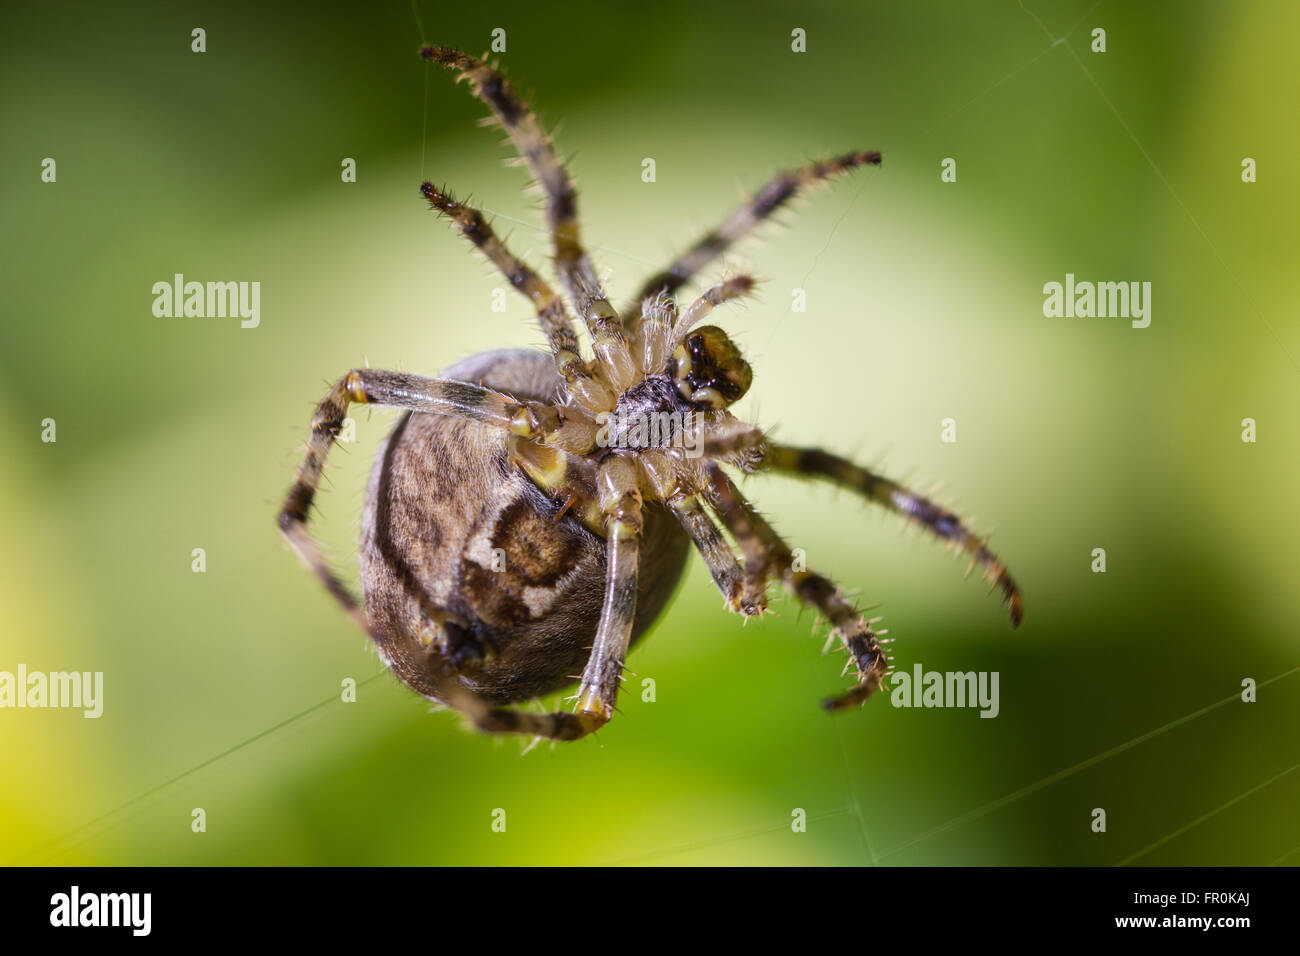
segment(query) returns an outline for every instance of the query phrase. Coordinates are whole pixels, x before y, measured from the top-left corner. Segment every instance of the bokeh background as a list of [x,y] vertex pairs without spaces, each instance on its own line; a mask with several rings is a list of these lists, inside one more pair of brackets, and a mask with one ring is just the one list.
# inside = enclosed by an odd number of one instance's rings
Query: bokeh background
[[[0,710],[0,862],[109,864],[599,863],[696,864],[1285,864],[1300,861],[1300,687],[1296,571],[1300,325],[1296,324],[1298,7],[1290,2],[959,2],[859,3],[449,4],[364,4],[9,4],[0,31],[4,411],[0,428],[0,669],[104,671],[104,717],[88,721],[77,711]],[[1002,713],[894,709],[881,697],[859,712],[830,718],[816,702],[843,684],[809,617],[784,600],[758,625],[726,614],[699,562],[629,667],[658,684],[653,704],[632,693],[600,739],[531,751],[468,733],[401,687],[278,537],[274,521],[316,401],[339,374],[361,362],[431,374],[475,350],[541,343],[523,300],[490,310],[498,279],[416,196],[424,176],[472,195],[538,266],[549,251],[536,206],[476,101],[414,56],[421,38],[482,52],[497,26],[508,32],[502,61],[573,157],[586,233],[618,299],[775,169],[846,148],[881,148],[885,163],[813,195],[781,229],[727,258],[764,278],[760,299],[721,316],[753,361],[757,383],[740,410],[792,441],[829,446],[927,487],[987,529],[1025,589],[1026,624],[1013,633],[998,602],[937,545],[847,495],[769,477],[745,485],[798,547],[886,618],[902,668],[999,671]],[[357,443],[332,457],[317,532],[353,581],[364,474],[393,413],[357,413]],[[1153,282],[1153,323],[1139,332],[1120,319],[1045,319],[1042,285],[1065,276]],[[262,323],[153,317],[151,285],[178,272],[196,280],[260,280]],[[1244,677],[1262,684],[1256,704],[1237,701]],[[362,682],[356,704],[338,700],[346,677]],[[1258,161],[1258,183],[1241,182],[1242,157]],[[42,158],[57,159],[57,183],[40,182]],[[207,30],[207,53],[190,52],[192,28]],[[342,158],[357,160],[357,183],[340,182]],[[1244,417],[1258,421],[1258,443],[1240,441]],[[940,182],[943,158],[957,159],[957,183]],[[57,419],[57,444],[40,442],[45,417]],[[1107,573],[1089,571],[1095,547],[1107,549]],[[952,417],[959,441],[940,442],[940,420]],[[791,312],[793,288],[807,289],[807,313]],[[1091,52],[1092,28],[1107,30],[1107,52]],[[807,53],[791,52],[793,28],[807,30]],[[657,160],[657,182],[640,181],[644,157]],[[206,810],[207,832],[191,832],[192,808]],[[791,832],[793,809],[809,814],[807,833]],[[1107,810],[1107,833],[1089,828],[1096,807]]]

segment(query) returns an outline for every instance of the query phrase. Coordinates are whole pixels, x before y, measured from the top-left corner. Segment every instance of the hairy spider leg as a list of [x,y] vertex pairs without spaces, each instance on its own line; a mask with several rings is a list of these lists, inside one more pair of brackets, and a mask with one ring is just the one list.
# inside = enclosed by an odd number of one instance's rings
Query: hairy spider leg
[[678,318],[677,304],[671,296],[664,294],[646,299],[642,304],[639,320],[628,323],[629,344],[640,371],[644,376],[663,372],[670,354],[669,347],[672,337],[672,330]]
[[743,573],[737,558],[716,524],[701,505],[698,495],[701,479],[697,469],[680,459],[660,451],[643,451],[637,458],[649,492],[655,498],[667,504],[701,556],[714,582],[730,610],[749,616],[760,615],[766,608],[766,594],[745,589]]
[[702,446],[704,456],[708,458],[737,468],[746,473],[754,472],[761,462],[766,450],[767,435],[758,427],[740,419],[727,412],[719,413],[718,419],[705,433]]
[[1018,627],[1023,617],[1022,596],[1007,568],[987,546],[986,541],[972,533],[960,519],[950,511],[886,478],[873,473],[845,459],[819,449],[797,447],[774,443],[768,445],[759,468],[798,477],[826,479],[838,486],[846,488],[919,524],[937,537],[950,543],[968,554],[974,564],[980,567],[986,580],[1001,590],[1008,607],[1012,626]]
[[471,91],[489,107],[543,191],[548,226],[553,241],[556,266],[576,313],[581,316],[592,338],[596,360],[610,386],[620,394],[636,382],[636,370],[624,334],[622,321],[607,299],[589,257],[581,243],[576,190],[536,117],[500,71],[479,59],[448,47],[426,46],[420,49],[421,57],[456,71],[469,81]]
[[687,338],[690,330],[723,303],[741,298],[752,293],[757,283],[752,276],[737,275],[715,285],[704,292],[679,314],[676,304],[666,293],[646,300],[642,307],[642,319],[629,331],[631,346],[640,371],[646,376],[665,373],[669,359]]
[[848,651],[857,670],[858,684],[841,695],[822,701],[827,710],[837,710],[863,703],[881,685],[890,665],[880,642],[883,632],[878,634],[829,579],[811,570],[796,570],[796,560],[789,546],[750,504],[716,463],[705,465],[709,478],[709,501],[722,521],[747,554],[747,565],[751,559],[761,563],[762,573],[778,576],[788,591],[800,601],[816,609],[826,618],[835,634]]
[[479,211],[457,201],[444,189],[439,189],[427,182],[421,185],[421,193],[437,211],[451,220],[461,234],[488,258],[517,290],[532,302],[558,371],[569,393],[579,405],[595,414],[613,407],[614,400],[608,388],[594,378],[582,358],[579,343],[563,301],[544,279],[512,253],[496,235]]
[[[372,627],[363,607],[329,566],[306,525],[327,455],[341,431],[349,404],[357,403],[459,417],[509,431],[520,406],[506,395],[458,381],[432,379],[382,370],[354,369],[338,381],[319,404],[314,414],[306,453],[279,514],[279,526],[291,545],[363,632],[371,638],[385,663],[400,679],[426,697],[443,702],[465,715],[478,730],[566,740],[578,739],[599,725],[591,715],[566,713],[536,714],[492,706],[462,685],[448,670],[449,664],[444,658],[441,668],[432,665],[431,652],[412,637],[405,643]],[[447,615],[431,605],[423,610],[438,624]],[[626,568],[626,559],[620,557],[619,567]],[[635,601],[635,576],[631,590]],[[635,575],[635,553],[631,567]]]
[[743,573],[734,553],[730,549],[717,526],[702,508],[696,495],[683,493],[672,499],[668,503],[705,563],[717,587],[732,611],[739,611],[748,617],[760,615],[766,607],[766,595],[744,588]]
[[624,313],[639,316],[642,302],[663,292],[673,294],[733,245],[747,236],[801,191],[816,183],[826,180],[863,165],[880,165],[882,156],[876,151],[855,151],[841,156],[809,163],[797,169],[779,172],[746,201],[732,211],[723,222],[680,255],[665,269],[644,282],[633,306]]
[[751,276],[742,274],[735,276],[716,284],[705,291],[694,300],[680,316],[673,328],[672,339],[669,348],[669,353],[684,342],[691,328],[708,316],[719,306],[725,302],[741,298],[751,293],[756,285],[756,280]]
[[630,458],[616,454],[603,459],[598,469],[596,481],[599,504],[604,515],[607,553],[605,592],[598,626],[591,653],[576,696],[576,714],[584,733],[596,730],[612,718],[622,680],[636,610],[639,548],[642,532],[642,498],[634,462]]

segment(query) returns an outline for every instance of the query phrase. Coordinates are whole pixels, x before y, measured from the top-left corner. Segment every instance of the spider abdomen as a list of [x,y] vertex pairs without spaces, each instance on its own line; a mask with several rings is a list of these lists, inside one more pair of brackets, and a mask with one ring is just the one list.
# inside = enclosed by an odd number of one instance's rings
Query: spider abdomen
[[[380,639],[380,653],[403,682],[426,697],[437,698],[432,674],[439,668],[456,672],[466,687],[497,703],[522,701],[558,690],[579,676],[589,655],[600,616],[606,569],[606,543],[533,483],[507,456],[507,438],[500,430],[447,416],[409,413],[401,418],[379,451],[372,468],[362,520],[360,563],[366,610]],[[684,568],[688,542],[679,524],[662,505],[647,502],[633,641],[640,637],[663,610]],[[557,402],[562,386],[548,355],[522,350],[500,350],[473,356],[448,369],[443,377],[480,384],[525,400]]]

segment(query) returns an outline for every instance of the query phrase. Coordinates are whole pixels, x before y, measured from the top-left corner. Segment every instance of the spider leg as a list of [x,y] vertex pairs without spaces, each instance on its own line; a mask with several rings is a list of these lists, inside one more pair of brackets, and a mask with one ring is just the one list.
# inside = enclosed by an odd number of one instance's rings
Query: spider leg
[[633,462],[626,457],[614,455],[602,461],[597,474],[598,497],[606,517],[607,567],[605,596],[596,636],[577,696],[577,716],[594,731],[612,717],[631,636],[637,597],[639,546],[642,530],[642,499]]
[[638,320],[632,320],[632,316],[628,316],[627,331],[630,347],[643,375],[651,375],[659,372],[665,368],[669,354],[669,344],[672,339],[672,330],[678,319],[677,303],[669,296],[664,295],[644,300]]
[[501,73],[483,61],[454,49],[426,45],[420,49],[420,56],[453,70],[468,81],[472,92],[488,106],[513,143],[543,191],[548,226],[555,243],[557,261],[564,257],[575,260],[583,257],[578,243],[577,194],[568,175],[536,117]]
[[667,369],[669,359],[687,339],[691,328],[711,314],[717,307],[725,302],[744,297],[753,291],[756,283],[752,276],[736,275],[711,287],[697,297],[679,316],[675,302],[665,293],[647,299],[643,304],[639,318],[627,331],[630,345],[639,369],[645,376],[662,373]]
[[367,368],[352,370],[337,381],[315,410],[306,454],[297,471],[296,480],[280,513],[280,526],[295,544],[307,517],[327,455],[341,429],[349,405],[353,403],[372,404],[434,414],[459,415],[479,424],[489,425],[510,431],[514,420],[525,421],[531,409],[500,393],[472,384],[450,380],[432,379],[401,373]]
[[638,316],[642,302],[663,292],[674,293],[734,244],[749,234],[800,191],[815,183],[825,180],[862,165],[880,165],[880,153],[873,151],[857,151],[842,156],[810,163],[798,169],[779,173],[770,180],[747,201],[732,211],[720,225],[699,240],[670,264],[667,269],[654,275],[643,284],[632,309],[625,309],[625,314]]
[[454,70],[467,79],[474,94],[489,107],[543,190],[548,226],[553,240],[556,265],[573,305],[591,333],[595,355],[609,383],[618,393],[628,389],[635,380],[636,370],[624,336],[622,321],[606,298],[594,268],[580,241],[576,190],[537,119],[501,72],[479,59],[450,48],[426,46],[419,51],[422,58]]
[[[731,535],[744,557],[742,588],[742,602],[752,603],[761,610],[767,607],[767,586],[776,563],[767,546],[762,540],[747,511],[734,507],[725,515],[719,505],[718,496],[712,488],[715,466],[706,459],[706,463],[700,467],[699,477],[696,484]],[[719,475],[723,474],[720,469],[716,469]]]
[[720,593],[731,610],[743,613],[746,617],[760,615],[766,610],[766,588],[761,585],[756,588],[745,588],[746,580],[736,556],[716,525],[701,505],[698,494],[703,481],[699,469],[687,461],[660,451],[643,450],[636,458],[647,492],[647,498],[665,502],[679,522],[703,560]]
[[[340,379],[319,404],[314,414],[306,453],[278,517],[279,528],[306,565],[312,570],[359,628],[371,638],[388,668],[424,696],[439,699],[470,715],[476,722],[491,711],[490,706],[466,689],[452,675],[441,673],[434,664],[436,657],[415,648],[372,626],[361,604],[329,566],[306,525],[326,458],[341,430],[348,407],[355,399],[357,370]],[[440,413],[463,414],[482,422],[482,412],[474,414],[464,407],[470,403],[456,396],[456,388],[448,388],[440,399],[432,398],[433,388],[420,398],[392,396],[385,404],[429,412],[433,403],[441,401]],[[411,379],[394,373],[364,370],[369,379]],[[436,608],[426,607],[425,613],[436,628],[444,623],[443,616]],[[434,382],[441,386],[462,386],[462,383]],[[414,646],[419,639],[413,638],[406,643]]]
[[509,396],[475,384],[365,368],[352,370],[334,387],[344,391],[347,401],[362,404],[373,404],[434,414],[458,414],[475,422],[500,428],[518,436],[577,453],[590,452],[596,445],[597,426],[589,417],[534,401],[519,402]]
[[746,579],[736,558],[714,522],[702,508],[697,497],[692,494],[684,494],[667,502],[702,557],[718,589],[727,601],[730,608],[748,617],[761,615],[766,608],[766,587],[756,579]]
[[767,438],[761,429],[738,418],[726,411],[721,411],[703,431],[701,445],[703,457],[738,468],[746,474],[751,473],[759,468],[766,452]]
[[738,275],[712,286],[693,301],[681,315],[673,327],[671,340],[668,350],[669,354],[686,339],[690,329],[713,312],[715,308],[725,302],[742,297],[752,292],[755,286],[754,278],[747,275]]
[[[420,378],[399,373],[367,369],[351,371],[336,383],[315,410],[306,454],[279,514],[278,524],[290,544],[362,631],[372,639],[386,665],[409,686],[428,698],[440,700],[465,715],[479,730],[568,740],[583,736],[605,722],[583,712],[546,714],[520,712],[489,704],[458,682],[451,661],[433,654],[413,637],[404,642],[373,627],[361,605],[330,567],[307,528],[308,515],[317,490],[324,462],[341,429],[349,404],[359,402],[437,414],[460,415],[479,423],[508,427],[509,416],[500,407],[512,404],[506,396],[460,382]],[[607,634],[607,644],[617,650],[620,631],[625,654],[636,596],[636,550],[634,537],[630,548],[621,544],[617,555],[611,542],[610,567],[621,573],[610,572],[610,581],[617,579],[619,602],[626,602],[629,592],[632,606],[624,622],[622,605],[602,616],[600,634]],[[435,625],[444,624],[437,609],[425,608]],[[630,560],[630,593],[625,582]],[[634,519],[639,523],[639,496]]]
[[749,586],[739,563],[717,526],[702,507],[696,494],[682,492],[669,499],[667,503],[704,561],[718,589],[733,611],[738,611],[747,617],[761,615],[766,608],[766,585]]
[[[475,724],[487,732],[528,734],[562,740],[576,740],[601,728],[612,718],[621,683],[635,615],[638,583],[639,544],[642,531],[642,497],[637,484],[635,467],[629,459],[616,455],[603,460],[597,474],[598,496],[604,517],[607,554],[605,591],[600,618],[590,655],[575,697],[577,702],[574,713],[556,712],[541,715],[500,708],[492,709],[488,719]],[[550,725],[546,730],[536,729],[539,722]]]
[[982,539],[972,533],[958,517],[950,511],[888,479],[873,473],[847,460],[818,449],[800,448],[776,443],[767,445],[759,468],[800,477],[812,477],[826,479],[841,487],[851,489],[866,498],[916,522],[937,537],[950,543],[970,555],[972,562],[980,567],[987,581],[1001,590],[1008,606],[1013,627],[1020,625],[1023,615],[1022,596],[1008,570]]
[[822,702],[827,710],[838,710],[862,703],[881,685],[890,665],[876,632],[829,579],[811,570],[795,570],[795,557],[788,545],[762,516],[758,514],[717,464],[709,463],[706,467],[709,479],[709,502],[747,554],[747,573],[749,560],[758,561],[763,573],[779,576],[787,590],[803,603],[816,609],[828,620],[833,632],[847,649],[857,670],[858,682],[853,689]]
[[433,207],[452,221],[463,236],[484,253],[513,286],[532,302],[558,371],[565,382],[567,391],[583,408],[598,413],[613,406],[613,398],[608,388],[593,378],[581,356],[579,344],[564,303],[543,278],[514,255],[496,235],[479,211],[457,201],[446,192],[427,182],[421,185],[421,193]]

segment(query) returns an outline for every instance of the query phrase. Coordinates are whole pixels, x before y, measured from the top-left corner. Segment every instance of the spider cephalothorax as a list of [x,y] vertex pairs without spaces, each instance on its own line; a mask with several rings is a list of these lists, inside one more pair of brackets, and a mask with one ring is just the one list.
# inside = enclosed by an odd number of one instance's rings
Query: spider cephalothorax
[[[699,552],[730,609],[747,616],[762,615],[773,579],[825,617],[856,671],[856,685],[825,705],[834,710],[865,701],[890,670],[881,636],[829,579],[809,569],[740,492],[722,465],[747,473],[771,471],[828,479],[906,517],[969,555],[1009,603],[1013,625],[1021,620],[1021,598],[1006,568],[952,512],[826,451],[777,444],[727,410],[752,386],[752,370],[726,332],[701,322],[722,303],[746,296],[755,288],[749,276],[733,276],[709,288],[680,311],[674,293],[805,187],[881,159],[875,151],[853,152],[778,175],[716,228],[642,286],[631,306],[614,309],[580,241],[574,188],[535,117],[496,68],[453,49],[424,46],[420,56],[459,73],[504,128],[541,187],[556,266],[566,298],[508,250],[479,212],[426,181],[419,191],[533,303],[550,354],[512,349],[473,356],[435,378],[358,368],[341,378],[318,406],[306,455],[280,515],[280,526],[299,553],[371,637],[393,673],[418,693],[461,710],[483,731],[575,740],[605,724],[613,712],[628,648],[664,609],[691,545]],[[364,610],[327,566],[305,526],[324,462],[351,402],[405,410],[374,462],[363,519],[361,556]],[[581,672],[575,712],[529,713],[503,706],[558,690]],[[570,316],[570,306],[589,332],[593,359],[584,359]]]

